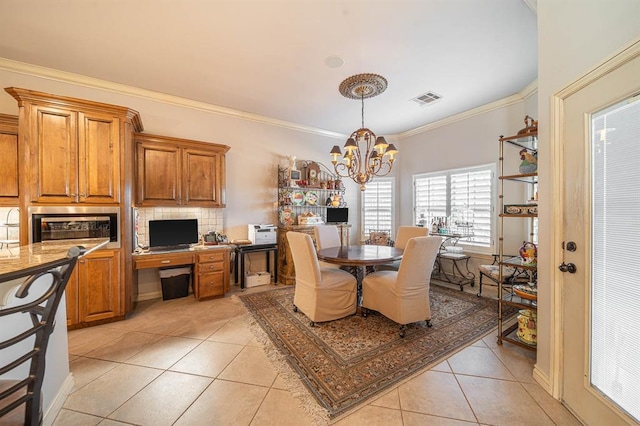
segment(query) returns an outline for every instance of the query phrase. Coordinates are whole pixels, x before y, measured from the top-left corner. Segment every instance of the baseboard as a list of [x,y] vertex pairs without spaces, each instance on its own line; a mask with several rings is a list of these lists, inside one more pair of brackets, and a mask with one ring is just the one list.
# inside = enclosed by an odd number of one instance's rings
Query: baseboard
[[66,399],[73,389],[74,383],[73,375],[70,373],[66,378],[62,385],[44,414],[43,419],[43,426],[51,426],[54,422],[57,416],[62,408],[64,403]]
[[155,291],[143,293],[139,293],[136,298],[135,301],[137,302],[155,299],[161,299],[162,297],[162,290],[157,290],[159,291]]
[[550,378],[545,374],[538,369],[537,366],[534,366],[533,373],[533,379],[548,393],[553,396],[552,388],[550,380]]

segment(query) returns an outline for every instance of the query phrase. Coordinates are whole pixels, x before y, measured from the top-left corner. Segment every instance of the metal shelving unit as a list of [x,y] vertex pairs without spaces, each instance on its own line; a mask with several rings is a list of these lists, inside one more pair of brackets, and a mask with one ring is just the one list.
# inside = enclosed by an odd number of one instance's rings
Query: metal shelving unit
[[504,220],[528,219],[529,223],[530,234],[533,235],[533,219],[537,217],[537,205],[531,205],[533,213],[527,210],[517,214],[505,213],[505,182],[509,181],[521,183],[527,185],[537,185],[537,172],[516,174],[511,173],[512,164],[504,164],[510,160],[505,159],[505,151],[508,150],[510,154],[524,151],[533,154],[537,153],[537,126],[529,131],[521,131],[518,135],[506,137],[501,136],[499,140],[500,151],[499,160],[500,173],[499,182],[499,279],[498,291],[498,342],[500,346],[504,341],[532,350],[536,350],[536,346],[519,338],[517,334],[518,324],[506,324],[505,311],[506,307],[514,307],[520,310],[527,309],[537,313],[537,301],[521,297],[514,293],[512,284],[503,283],[503,270],[508,267],[516,267],[529,273],[530,283],[537,287],[537,266],[524,264],[520,258],[509,257],[504,254],[504,248],[505,238],[510,238],[504,234]]

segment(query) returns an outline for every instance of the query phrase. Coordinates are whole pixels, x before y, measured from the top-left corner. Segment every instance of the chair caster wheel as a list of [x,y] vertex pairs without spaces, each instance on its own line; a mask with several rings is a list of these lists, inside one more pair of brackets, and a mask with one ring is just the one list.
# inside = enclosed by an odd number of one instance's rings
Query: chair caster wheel
[[433,326],[431,322],[431,320],[426,320],[427,327],[430,328]]
[[400,327],[400,331],[399,334],[400,338],[404,338],[406,334],[407,325],[403,325]]
[[294,304],[293,311],[293,312],[297,313],[298,311],[297,305],[296,307]]
[[317,324],[313,321],[310,321],[309,325],[311,326],[309,327],[315,327],[316,325]]
[[361,312],[361,316],[364,318],[366,318],[368,315],[368,310],[367,312],[366,308],[363,308]]

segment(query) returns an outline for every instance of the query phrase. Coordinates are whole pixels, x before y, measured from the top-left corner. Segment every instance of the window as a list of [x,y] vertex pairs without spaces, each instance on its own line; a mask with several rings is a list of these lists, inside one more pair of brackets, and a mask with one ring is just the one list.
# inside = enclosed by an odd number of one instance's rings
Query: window
[[393,201],[394,191],[394,178],[377,178],[366,185],[365,190],[361,192],[361,201],[362,209],[361,228],[362,241],[367,240],[370,230],[388,230],[392,236],[394,221],[394,205]]
[[426,218],[429,227],[433,221],[446,223],[450,233],[471,234],[471,238],[460,240],[461,244],[473,245],[479,248],[493,248],[493,202],[495,190],[495,164],[490,164],[477,167],[414,175],[414,203],[415,223],[419,222],[421,218]]

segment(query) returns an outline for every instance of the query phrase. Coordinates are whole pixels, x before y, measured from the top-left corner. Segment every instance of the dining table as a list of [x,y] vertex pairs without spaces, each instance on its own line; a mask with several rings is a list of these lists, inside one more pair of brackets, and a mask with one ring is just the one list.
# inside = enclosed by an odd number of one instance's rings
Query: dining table
[[350,245],[345,245],[325,248],[317,251],[317,256],[319,260],[329,263],[341,265],[349,267],[356,278],[357,284],[357,296],[358,306],[361,306],[362,294],[362,281],[368,269],[373,268],[374,266],[393,262],[402,258],[403,250],[395,247],[380,245]]

